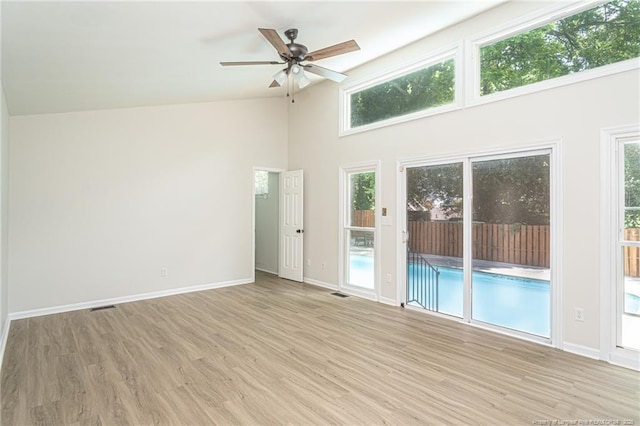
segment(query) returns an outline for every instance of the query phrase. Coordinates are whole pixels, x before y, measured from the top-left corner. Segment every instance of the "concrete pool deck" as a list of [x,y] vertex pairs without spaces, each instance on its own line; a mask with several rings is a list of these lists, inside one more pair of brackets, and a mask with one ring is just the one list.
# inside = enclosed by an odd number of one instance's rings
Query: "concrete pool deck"
[[[477,271],[514,277],[550,281],[550,269],[546,268],[505,263],[481,260],[473,260],[473,270]],[[461,269],[463,266],[463,258],[425,254],[423,253],[415,253],[423,258],[434,266],[438,266]]]

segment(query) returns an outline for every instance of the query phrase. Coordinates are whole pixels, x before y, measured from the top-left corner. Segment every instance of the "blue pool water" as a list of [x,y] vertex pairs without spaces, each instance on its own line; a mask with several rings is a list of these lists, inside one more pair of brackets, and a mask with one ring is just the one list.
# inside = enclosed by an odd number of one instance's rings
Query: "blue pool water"
[[625,303],[624,312],[636,315],[640,315],[640,296],[633,294],[629,293],[625,293]]
[[[475,271],[472,274],[472,319],[524,332],[546,337],[550,337],[550,281],[512,277]],[[463,274],[462,269],[442,267],[438,267],[439,273],[437,300],[437,311],[443,313],[459,317],[463,317]],[[373,257],[351,253],[350,258],[350,283],[373,289],[374,280]],[[626,292],[625,297],[625,312],[640,316],[640,299],[638,295]],[[410,264],[408,280],[408,300],[412,299],[418,291],[416,281],[417,269],[415,264]]]
[[[476,320],[546,337],[550,336],[550,287],[548,281],[518,278],[511,277],[474,271],[472,275],[472,317]],[[437,311],[454,316],[463,317],[463,273],[461,269],[438,267],[440,273],[439,277],[437,298],[438,302]],[[409,299],[414,294],[416,278],[416,267],[412,263],[409,267]]]

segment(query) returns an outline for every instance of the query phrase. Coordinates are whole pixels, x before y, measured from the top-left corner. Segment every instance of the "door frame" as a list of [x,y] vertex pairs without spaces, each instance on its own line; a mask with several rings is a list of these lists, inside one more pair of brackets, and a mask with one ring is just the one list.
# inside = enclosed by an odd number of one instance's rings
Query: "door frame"
[[[272,173],[276,173],[279,175],[278,180],[279,191],[278,208],[278,239],[280,239],[281,230],[280,227],[282,194],[281,190],[282,186],[282,173],[286,171],[286,169],[267,167],[254,166],[252,169],[252,174],[251,181],[252,185],[251,189],[252,199],[252,241],[251,264],[251,278],[252,282],[255,282],[255,263],[256,241],[256,211],[255,188],[255,172],[260,171],[266,171]],[[280,254],[278,249],[278,264],[277,262],[278,275],[280,272]]]
[[[561,166],[562,150],[561,140],[556,139],[515,146],[511,145],[487,150],[466,150],[447,155],[425,156],[398,159],[396,168],[397,222],[397,300],[407,308],[484,329],[563,349],[562,322],[563,314],[562,291],[562,223],[563,213],[561,193],[562,189],[562,170]],[[464,259],[465,275],[464,292],[465,296],[463,318],[458,318],[435,312],[406,306],[407,278],[406,234],[407,230],[406,205],[406,168],[459,162],[463,162],[465,171],[464,180],[464,198],[465,206],[471,206],[472,196],[472,186],[470,169],[473,160],[511,157],[531,152],[550,150],[550,210],[551,242],[550,249],[551,289],[550,293],[551,313],[551,326],[550,335],[548,339],[490,324],[474,321],[470,317],[471,267],[471,233],[465,229],[471,228],[472,211],[465,207],[463,215],[465,221],[464,244]]]
[[[380,285],[381,267],[380,263],[381,255],[380,244],[381,206],[382,199],[381,182],[381,160],[376,160],[372,161],[346,164],[339,167],[339,190],[338,235],[338,287],[341,292],[350,294],[371,300],[379,301],[381,292]],[[346,280],[347,266],[346,257],[348,252],[347,243],[344,233],[347,222],[346,223],[348,208],[346,198],[348,192],[346,176],[350,173],[364,172],[372,170],[375,174],[375,211],[374,215],[375,219],[374,236],[374,289],[371,291],[354,286],[348,285]]]
[[[614,364],[640,371],[640,352],[634,350],[617,347],[618,341],[617,288],[619,284],[618,247],[618,221],[619,195],[618,180],[621,169],[618,165],[618,148],[621,141],[628,138],[640,135],[640,124],[635,124],[601,129],[601,138],[600,191],[601,195],[600,251],[600,359]],[[612,287],[611,282],[617,284]]]

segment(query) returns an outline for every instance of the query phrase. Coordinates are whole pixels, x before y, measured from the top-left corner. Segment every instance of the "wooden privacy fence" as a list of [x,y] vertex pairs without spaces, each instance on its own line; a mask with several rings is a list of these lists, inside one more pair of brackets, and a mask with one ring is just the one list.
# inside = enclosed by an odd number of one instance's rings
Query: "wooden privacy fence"
[[[640,247],[624,247],[624,270],[625,276],[634,277],[640,277]],[[629,228],[625,230],[625,240],[630,241],[640,241],[640,228]]]
[[[472,231],[472,253],[474,259],[508,263],[531,266],[550,267],[550,229],[548,225],[521,225],[478,223],[474,223]],[[462,223],[409,221],[408,225],[409,231],[409,246],[411,251],[429,254],[458,257],[463,257],[463,230]]]
[[352,210],[352,226],[365,227],[375,227],[375,210]]
[[[510,263],[531,266],[550,267],[550,227],[545,225],[518,225],[479,223],[473,225],[473,246],[472,250],[474,259]],[[409,237],[409,249],[414,252],[455,257],[462,257],[463,243],[463,234],[462,223],[445,222],[408,221]],[[634,277],[640,277],[640,247],[624,247],[624,270],[625,276]],[[357,210],[352,212],[352,222],[354,226],[375,227],[373,210]],[[640,241],[640,228],[627,228],[625,232],[625,241]]]

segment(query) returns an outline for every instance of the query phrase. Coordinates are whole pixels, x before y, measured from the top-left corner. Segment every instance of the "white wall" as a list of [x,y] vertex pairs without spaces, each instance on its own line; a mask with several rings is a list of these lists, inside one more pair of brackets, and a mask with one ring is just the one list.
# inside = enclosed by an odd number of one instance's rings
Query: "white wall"
[[256,268],[269,272],[278,274],[278,266],[279,234],[278,230],[279,222],[279,173],[269,172],[268,178],[269,194],[267,198],[260,197],[256,197],[255,204],[256,225],[255,236],[255,262]]
[[9,158],[8,154],[9,140],[9,114],[5,97],[4,91],[0,86],[1,98],[0,109],[1,113],[0,128],[0,335],[6,323],[8,312],[8,170]]
[[[564,207],[563,224],[563,311],[562,329],[565,342],[597,350],[599,346],[599,156],[600,128],[638,122],[640,115],[638,100],[640,73],[635,70],[485,105],[456,111],[342,138],[338,138],[338,84],[323,83],[300,93],[289,115],[289,168],[305,170],[305,258],[312,261],[305,271],[306,278],[331,284],[338,283],[338,169],[340,165],[362,161],[381,160],[382,203],[394,221],[394,225],[381,227],[381,277],[388,273],[397,278],[398,266],[396,262],[398,229],[395,220],[401,212],[397,211],[396,161],[402,159],[470,152],[492,148],[521,146],[544,140],[561,140],[563,155],[561,167],[565,182],[561,188]],[[392,54],[349,72],[351,82],[426,56],[432,51],[545,5],[538,3],[509,3]],[[381,282],[381,297],[396,300],[398,284],[395,278],[392,283]],[[574,307],[584,307],[585,322],[577,322],[573,319]],[[326,269],[319,268],[326,261]]]
[[[10,117],[10,168],[9,309],[11,313],[200,285],[249,280],[251,276],[253,168],[256,164],[286,169],[287,156],[286,99],[269,99]],[[168,277],[160,277],[161,268],[168,268]]]

